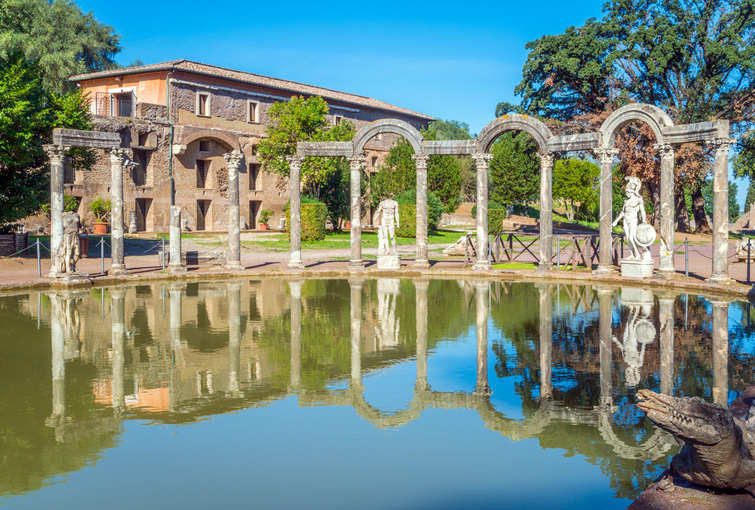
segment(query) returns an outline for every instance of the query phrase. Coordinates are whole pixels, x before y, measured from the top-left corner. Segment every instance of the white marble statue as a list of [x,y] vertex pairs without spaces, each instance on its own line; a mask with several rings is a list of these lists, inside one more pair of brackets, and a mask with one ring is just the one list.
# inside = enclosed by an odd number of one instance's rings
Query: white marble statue
[[63,213],[62,218],[64,231],[62,244],[60,246],[60,255],[59,259],[61,264],[60,273],[76,273],[76,265],[80,257],[79,236],[80,218],[77,212],[68,211]]
[[376,215],[375,221],[378,226],[378,254],[396,253],[395,229],[400,226],[399,223],[398,204],[395,200],[387,199],[380,202]]
[[638,242],[637,232],[639,225],[647,224],[644,200],[640,194],[641,182],[638,177],[626,177],[628,182],[625,189],[627,197],[624,203],[621,213],[617,216],[612,225],[615,226],[623,217],[623,227],[630,251],[628,259],[647,260],[651,260],[650,252],[645,243]]

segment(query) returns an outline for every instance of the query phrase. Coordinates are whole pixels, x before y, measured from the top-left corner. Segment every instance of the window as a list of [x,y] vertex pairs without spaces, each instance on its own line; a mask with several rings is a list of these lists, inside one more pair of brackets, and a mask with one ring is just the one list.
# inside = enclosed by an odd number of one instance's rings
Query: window
[[258,147],[255,143],[253,146],[252,144],[251,152],[252,156],[257,156],[258,152]]
[[200,140],[199,143],[199,151],[202,152],[206,152],[210,151],[210,141],[206,140]]
[[119,94],[115,95],[116,106],[117,112],[117,116],[122,117],[132,117],[132,96],[130,92],[125,94]]
[[207,175],[209,166],[207,161],[203,160],[197,160],[196,164],[196,168],[197,188],[207,188]]
[[333,125],[336,126],[340,125],[343,120],[343,117],[339,116],[334,116],[333,121]]
[[258,113],[259,105],[257,102],[251,101],[247,101],[247,122],[252,123],[259,123],[258,117]]
[[260,169],[260,165],[252,162],[249,166],[249,189],[258,191],[262,190],[262,178]]
[[197,100],[196,111],[198,116],[210,116],[210,95],[207,93],[197,93]]

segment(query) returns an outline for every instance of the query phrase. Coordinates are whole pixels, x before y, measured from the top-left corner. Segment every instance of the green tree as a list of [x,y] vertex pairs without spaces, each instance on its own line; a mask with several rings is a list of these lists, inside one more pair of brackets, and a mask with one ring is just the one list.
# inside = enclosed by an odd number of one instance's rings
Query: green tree
[[540,170],[537,144],[526,132],[506,132],[498,138],[491,148],[493,157],[489,165],[489,198],[503,204],[519,204],[523,206],[539,197]]
[[397,195],[405,190],[416,189],[416,166],[412,158],[414,151],[410,143],[401,136],[389,151],[377,173],[373,174],[370,179],[370,189],[368,195],[369,202],[375,208],[381,200]]
[[[88,102],[78,91],[65,95],[44,92],[39,68],[18,54],[8,59],[0,58],[0,225],[9,223],[38,211],[43,203],[49,202],[49,168],[42,144],[50,142],[52,129],[58,127],[80,129],[90,129]],[[90,153],[79,150],[70,152],[74,157],[74,165],[84,167],[92,161]]]
[[7,58],[20,51],[28,60],[38,62],[42,84],[45,90],[61,93],[72,88],[65,81],[73,75],[118,67],[113,58],[120,51],[119,38],[112,27],[100,23],[91,12],[84,14],[74,2],[63,0],[0,0],[0,57]]
[[595,209],[598,202],[599,192],[598,188],[599,182],[600,168],[592,162],[574,158],[557,160],[554,166],[553,187],[553,198],[563,200],[567,206],[567,215],[570,220],[578,219],[581,212],[587,209]]
[[[268,112],[270,124],[267,128],[268,137],[258,144],[258,153],[267,171],[285,176],[289,176],[289,166],[285,156],[295,155],[297,142],[347,141],[352,139],[355,133],[355,127],[348,121],[344,120],[339,125],[329,126],[327,121],[328,109],[326,102],[320,96],[313,96],[306,99],[294,96],[290,101],[275,103]],[[334,223],[343,216],[348,204],[348,193],[341,188],[348,182],[348,167],[343,158],[325,157],[306,157],[301,168],[301,179],[304,193],[316,199],[321,200],[328,206],[328,213]]]
[[[738,188],[737,184],[733,182],[729,182],[729,189],[728,220],[730,222],[736,221],[740,214],[740,209],[736,199]],[[702,194],[705,200],[705,213],[712,219],[714,214],[713,207],[713,179],[709,179],[702,187]]]

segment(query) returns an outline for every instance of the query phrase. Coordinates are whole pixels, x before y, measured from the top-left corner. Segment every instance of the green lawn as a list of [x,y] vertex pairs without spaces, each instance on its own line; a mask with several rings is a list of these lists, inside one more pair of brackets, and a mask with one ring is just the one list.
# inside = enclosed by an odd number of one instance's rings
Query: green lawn
[[[302,249],[310,250],[325,249],[346,249],[350,247],[350,232],[327,232],[325,240],[315,241],[302,241]],[[242,242],[243,246],[249,248],[261,248],[273,250],[290,250],[290,244],[285,234],[269,235],[269,240],[259,241],[248,241]],[[464,234],[462,232],[439,229],[428,233],[428,244],[453,244]],[[368,249],[372,248],[377,249],[378,245],[377,233],[373,231],[362,231],[362,247]],[[416,238],[403,238],[397,237],[397,245],[416,245]]]

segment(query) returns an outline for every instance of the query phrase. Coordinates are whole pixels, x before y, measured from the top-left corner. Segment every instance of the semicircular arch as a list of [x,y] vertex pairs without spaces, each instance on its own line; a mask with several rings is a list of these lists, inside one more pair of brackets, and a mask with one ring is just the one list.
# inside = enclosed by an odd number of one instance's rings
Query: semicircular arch
[[526,115],[514,114],[509,114],[497,118],[484,127],[478,136],[478,147],[481,152],[485,153],[489,152],[491,146],[499,136],[509,131],[524,131],[534,138],[542,153],[548,153],[548,141],[553,136],[551,131],[544,123],[537,119]]
[[613,148],[616,136],[620,130],[629,124],[636,121],[641,121],[650,126],[656,137],[656,142],[660,144],[664,143],[663,136],[663,129],[675,125],[668,114],[656,106],[642,103],[633,103],[624,106],[612,113],[602,124],[599,130],[601,134],[602,144],[602,148]]
[[392,119],[381,119],[370,123],[359,129],[353,138],[354,155],[360,154],[368,140],[379,134],[388,133],[397,134],[404,137],[412,146],[416,154],[421,154],[423,137],[417,129],[405,121],[390,118]]
[[227,133],[213,130],[204,130],[194,131],[183,136],[180,143],[183,145],[188,145],[193,142],[204,139],[211,139],[217,141],[230,150],[240,150],[240,145],[237,139],[233,136]]

